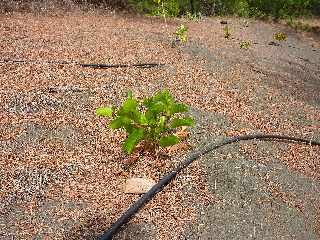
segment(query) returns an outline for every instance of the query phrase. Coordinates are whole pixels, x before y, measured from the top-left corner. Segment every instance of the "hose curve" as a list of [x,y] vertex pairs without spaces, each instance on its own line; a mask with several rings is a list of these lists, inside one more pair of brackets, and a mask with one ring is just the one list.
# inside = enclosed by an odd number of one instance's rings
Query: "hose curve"
[[179,172],[180,172],[201,156],[226,145],[242,141],[254,140],[269,141],[283,141],[303,144],[307,144],[313,146],[320,146],[320,142],[301,138],[292,137],[280,135],[256,134],[250,135],[244,135],[228,138],[218,144],[214,143],[209,144],[203,148],[193,153],[186,157],[184,161],[173,170],[167,174],[146,193],[143,195],[134,203],[126,211],[111,227],[98,238],[100,240],[109,240],[120,230],[121,226],[128,222],[136,213],[158,193],[174,179]]

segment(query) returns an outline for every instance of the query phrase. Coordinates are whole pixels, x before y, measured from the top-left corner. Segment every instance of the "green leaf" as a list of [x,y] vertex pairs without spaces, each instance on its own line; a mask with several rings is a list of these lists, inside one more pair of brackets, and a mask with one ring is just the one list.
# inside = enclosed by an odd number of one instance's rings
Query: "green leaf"
[[143,125],[147,124],[148,123],[147,119],[146,114],[141,114],[140,117],[139,123]]
[[171,124],[170,127],[172,128],[176,128],[182,126],[190,126],[194,125],[194,119],[189,117],[187,118],[177,118],[173,119]]
[[141,114],[138,110],[137,108],[138,106],[138,101],[134,99],[128,98],[123,104],[123,105],[117,113],[117,115],[122,116],[126,116],[126,117],[131,119],[135,121],[136,123],[140,123]]
[[131,98],[128,99],[123,103],[122,110],[127,113],[127,112],[131,112],[135,110],[136,110],[138,104],[137,101]]
[[148,108],[149,108],[152,102],[152,97],[150,98],[145,98],[143,101],[143,105]]
[[164,103],[160,102],[157,102],[150,104],[149,110],[152,111],[152,112],[157,114],[162,112],[165,111],[165,107],[166,107]]
[[159,143],[161,147],[165,147],[177,144],[177,142],[178,144],[180,140],[177,136],[173,135],[168,135],[170,136],[162,137],[161,136],[160,141]]
[[154,101],[160,102],[159,101],[163,103],[164,105],[169,106],[174,103],[174,101],[173,97],[169,91],[168,90],[164,90],[158,93],[154,96]]
[[172,114],[176,113],[187,112],[189,109],[187,105],[180,103],[175,103],[172,107]]
[[132,122],[128,117],[124,116],[120,116],[116,118],[109,124],[110,128],[115,129],[121,128],[122,127],[126,127],[127,125],[131,125]]
[[166,121],[166,117],[165,116],[161,116],[159,120],[159,125],[158,123],[159,127],[163,128],[165,125]]
[[124,126],[125,129],[128,134],[131,134],[134,129],[135,129],[133,124],[128,124]]
[[111,117],[113,112],[112,108],[106,107],[99,107],[101,108],[97,108],[96,111],[96,115],[98,116],[107,117]]
[[134,148],[139,141],[143,139],[144,135],[144,130],[140,128],[134,128],[132,132],[128,135],[128,137],[124,143],[123,146],[124,151],[129,154],[131,154]]
[[168,90],[165,90],[158,92],[155,96],[144,100],[144,105],[148,110],[146,111],[150,111],[155,115],[154,118],[158,117],[156,115],[162,112],[168,115],[172,104],[174,103],[174,100],[172,96]]
[[133,97],[133,93],[132,90],[129,90],[127,93],[127,97],[130,99],[134,98]]
[[137,123],[139,124],[141,119],[141,113],[137,110],[135,110],[130,113],[129,114],[130,119],[132,119]]
[[156,123],[156,114],[153,112],[149,110],[147,110],[145,114],[148,125],[152,125]]

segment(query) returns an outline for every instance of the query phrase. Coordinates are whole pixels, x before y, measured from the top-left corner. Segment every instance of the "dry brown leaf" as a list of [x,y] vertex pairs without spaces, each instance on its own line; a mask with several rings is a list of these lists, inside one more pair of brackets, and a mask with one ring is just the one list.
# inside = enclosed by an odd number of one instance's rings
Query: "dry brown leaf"
[[175,135],[181,139],[185,139],[188,138],[189,134],[190,136],[189,132],[188,132],[186,127],[182,127],[182,128],[181,130],[176,132]]

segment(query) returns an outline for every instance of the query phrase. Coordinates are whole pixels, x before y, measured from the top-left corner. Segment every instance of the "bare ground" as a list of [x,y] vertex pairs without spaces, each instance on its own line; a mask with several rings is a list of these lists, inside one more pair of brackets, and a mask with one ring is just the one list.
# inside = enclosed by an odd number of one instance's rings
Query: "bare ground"
[[[157,62],[165,63],[166,67],[147,69],[120,69],[98,70],[82,68],[78,65],[1,63],[0,116],[1,120],[0,149],[0,239],[91,239],[96,237],[113,222],[138,196],[123,194],[122,185],[129,176],[147,176],[157,180],[185,154],[178,151],[169,159],[155,158],[147,154],[135,157],[139,160],[129,168],[124,164],[131,160],[121,152],[120,142],[124,136],[122,132],[113,132],[103,127],[107,122],[94,116],[94,109],[101,105],[120,104],[130,88],[140,98],[166,87],[180,100],[190,105],[198,124],[191,131],[190,145],[197,147],[225,136],[255,132],[278,133],[320,140],[320,50],[317,38],[298,33],[280,25],[251,20],[227,19],[232,30],[232,39],[224,40],[223,27],[217,18],[193,22],[182,20],[171,20],[166,25],[162,19],[118,16],[113,14],[94,14],[73,13],[53,17],[24,14],[0,15],[0,59],[64,60],[84,62],[118,63]],[[253,142],[231,146],[208,156],[191,166],[140,212],[116,238],[124,239],[319,239],[320,195],[320,152],[318,148],[282,143],[264,143]],[[172,34],[181,23],[189,26],[189,42],[184,46],[172,47]],[[288,40],[278,46],[270,45],[273,33],[280,31],[288,33]],[[249,40],[253,43],[248,50],[240,49],[240,40]]]

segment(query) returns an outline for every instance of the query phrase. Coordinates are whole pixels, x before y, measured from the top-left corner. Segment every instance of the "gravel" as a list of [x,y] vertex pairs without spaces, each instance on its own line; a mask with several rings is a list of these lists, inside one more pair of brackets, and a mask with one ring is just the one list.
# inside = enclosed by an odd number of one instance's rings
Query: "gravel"
[[[95,116],[94,109],[102,105],[119,105],[125,98],[127,91],[131,88],[137,97],[142,98],[167,87],[177,99],[191,106],[190,114],[196,118],[197,124],[187,142],[193,149],[209,140],[215,141],[221,137],[253,132],[280,133],[318,139],[320,126],[319,97],[319,49],[313,40],[280,26],[251,20],[244,23],[242,19],[227,19],[232,28],[232,40],[225,40],[219,19],[206,19],[196,22],[178,19],[168,20],[166,25],[162,19],[136,16],[123,16],[112,13],[88,13],[74,12],[58,16],[25,14],[0,15],[0,56],[7,59],[54,60],[119,64],[130,64],[142,62],[166,63],[165,67],[145,69],[138,68],[98,70],[73,65],[27,64],[0,63],[0,177],[0,237],[6,239],[89,239],[97,237],[128,208],[138,197],[123,193],[122,186],[127,178],[143,176],[156,181],[187,153],[182,149],[168,157],[146,153],[129,157],[122,153],[120,144],[124,137],[123,133],[105,128],[107,121]],[[190,235],[211,239],[214,234],[219,239],[235,238],[239,232],[247,232],[241,237],[273,236],[278,229],[284,240],[296,235],[298,239],[315,239],[320,209],[316,200],[320,175],[320,150],[309,146],[252,143],[225,148],[215,157],[211,155],[189,167],[161,193],[138,213],[118,239],[135,238],[140,231],[139,239],[180,239]],[[173,32],[182,22],[189,27],[189,42],[184,46],[172,47]],[[289,34],[288,42],[275,46],[268,45],[274,31],[280,29]],[[255,43],[247,50],[240,49],[238,41],[249,38]],[[263,197],[278,205],[259,208],[256,201]],[[216,182],[222,185],[219,191],[213,191]],[[270,220],[277,218],[274,229]],[[262,229],[258,223],[267,224]],[[297,182],[296,186],[289,185],[293,181]],[[263,180],[269,175],[271,176],[267,182]],[[313,206],[310,199],[315,199]],[[245,176],[246,171],[252,172]]]

